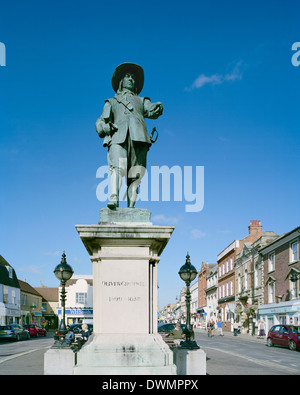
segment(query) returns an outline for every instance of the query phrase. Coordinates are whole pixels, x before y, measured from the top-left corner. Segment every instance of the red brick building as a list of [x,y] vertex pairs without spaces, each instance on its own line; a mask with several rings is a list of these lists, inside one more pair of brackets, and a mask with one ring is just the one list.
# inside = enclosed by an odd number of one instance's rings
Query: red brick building
[[276,239],[275,241],[259,251],[263,257],[264,265],[264,278],[265,284],[264,303],[277,303],[299,298],[299,279],[294,284],[290,280],[293,273],[299,276],[300,274],[299,246],[300,242],[300,227],[298,227]]
[[[300,325],[300,257],[300,226],[287,233],[285,233],[274,241],[259,251],[263,258],[264,270],[264,305],[259,305],[259,314],[266,324],[266,331],[268,331],[273,324],[287,324]],[[291,281],[293,275],[296,275],[296,281]]]
[[247,236],[240,240],[236,239],[221,252],[218,256],[218,305],[219,311],[218,316],[223,320],[223,329],[229,331],[231,330],[231,325],[233,321],[235,312],[235,268],[234,264],[236,255],[240,252],[245,242],[250,242],[252,243],[261,237],[262,231],[261,221],[255,220],[251,220],[248,227],[249,233]]

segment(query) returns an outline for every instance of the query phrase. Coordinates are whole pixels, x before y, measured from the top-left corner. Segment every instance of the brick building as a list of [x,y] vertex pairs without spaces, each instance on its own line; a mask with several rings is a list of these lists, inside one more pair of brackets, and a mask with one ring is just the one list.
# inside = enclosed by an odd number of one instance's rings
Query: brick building
[[198,307],[197,312],[198,318],[198,322],[203,325],[205,323],[207,314],[207,292],[206,294],[207,286],[207,278],[210,274],[212,268],[216,266],[216,264],[211,264],[203,262],[202,263],[201,267],[198,273]]
[[277,234],[271,231],[262,231],[262,236],[254,242],[245,242],[240,253],[236,254],[235,265],[235,304],[239,307],[240,313],[234,316],[240,325],[242,333],[252,333],[253,331],[257,331],[257,322],[256,320],[257,306],[264,303],[264,268],[263,261],[258,251],[279,237]]
[[[265,286],[264,293],[264,305],[259,307],[259,313],[265,322],[268,330],[273,324],[282,323],[300,325],[300,301],[299,297],[300,283],[300,251],[299,247],[300,243],[300,226],[291,231],[284,234],[268,245],[259,251],[262,257],[264,264],[264,282]],[[292,282],[291,278],[294,273],[298,278],[297,282]]]
[[240,240],[236,239],[223,250],[217,257],[218,271],[218,316],[223,320],[223,329],[229,331],[231,330],[231,325],[235,316],[235,310],[236,306],[235,299],[235,261],[236,257],[241,251],[245,243],[253,243],[262,236],[262,230],[261,221],[255,220],[251,220],[248,229],[249,232],[247,236]]

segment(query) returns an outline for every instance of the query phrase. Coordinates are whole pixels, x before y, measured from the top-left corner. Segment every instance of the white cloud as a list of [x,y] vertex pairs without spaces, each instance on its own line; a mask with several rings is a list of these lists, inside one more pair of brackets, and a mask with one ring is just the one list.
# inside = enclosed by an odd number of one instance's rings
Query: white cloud
[[207,84],[217,85],[229,81],[241,80],[242,78],[241,66],[243,62],[241,59],[240,61],[233,64],[233,66],[230,66],[231,70],[225,74],[214,74],[210,76],[206,76],[205,74],[202,74],[198,77],[196,79],[193,83],[190,88],[185,88],[186,91],[189,91],[193,89],[198,89],[202,87]]
[[25,273],[23,272],[34,274],[39,274],[37,275],[43,274],[39,266],[35,265],[29,265],[21,267],[16,271]]
[[205,233],[199,229],[195,229],[191,230],[191,235],[193,239],[199,239],[205,237]]
[[222,81],[222,76],[217,74],[215,74],[211,76],[206,76],[203,74],[201,74],[194,82],[192,85],[192,89],[195,88],[200,88],[206,84],[210,83],[214,85],[216,84],[220,84]]
[[158,214],[160,215],[155,215],[152,219],[152,221],[161,224],[173,224],[178,222],[179,220],[178,218],[174,217],[167,217],[163,214]]

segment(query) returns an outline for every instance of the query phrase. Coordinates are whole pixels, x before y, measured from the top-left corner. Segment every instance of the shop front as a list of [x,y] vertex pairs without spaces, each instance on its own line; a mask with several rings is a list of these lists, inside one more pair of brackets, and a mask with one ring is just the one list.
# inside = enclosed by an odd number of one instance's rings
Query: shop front
[[31,323],[37,326],[41,326],[42,322],[42,314],[43,313],[39,312],[34,311],[33,313],[32,311],[32,321]]
[[20,310],[19,308],[13,309],[15,308],[5,308],[5,320],[4,325],[12,324],[14,323],[18,324],[20,320],[21,317]]
[[300,299],[285,302],[270,304],[260,305],[258,308],[259,317],[264,321],[266,328],[266,334],[272,326],[277,324],[296,325],[300,325]]
[[[93,309],[91,308],[66,308],[65,310],[65,314],[66,324],[69,325],[79,323],[92,323],[93,319]],[[60,322],[62,315],[62,311],[60,307],[58,310],[58,318]]]

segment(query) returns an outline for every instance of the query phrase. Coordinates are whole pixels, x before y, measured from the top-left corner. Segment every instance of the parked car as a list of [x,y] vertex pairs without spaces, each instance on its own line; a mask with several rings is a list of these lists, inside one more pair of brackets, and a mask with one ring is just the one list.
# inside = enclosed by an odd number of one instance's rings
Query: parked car
[[46,336],[47,334],[47,332],[45,328],[39,327],[37,325],[31,324],[30,325],[26,325],[24,326],[29,332],[31,337],[36,336],[34,337],[42,336]]
[[30,338],[30,335],[28,330],[17,324],[12,324],[8,325],[0,326],[0,339],[6,339],[18,341],[23,339],[25,340]]
[[292,325],[275,325],[268,331],[267,341],[267,345],[270,347],[274,345],[278,345],[290,347],[288,348],[293,351],[300,347],[300,327]]

